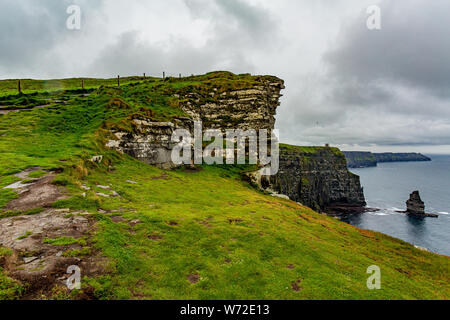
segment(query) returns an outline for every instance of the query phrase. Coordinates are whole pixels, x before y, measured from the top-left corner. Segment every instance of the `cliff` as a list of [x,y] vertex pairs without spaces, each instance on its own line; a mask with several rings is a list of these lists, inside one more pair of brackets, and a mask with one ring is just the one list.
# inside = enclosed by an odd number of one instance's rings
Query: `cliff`
[[372,152],[343,152],[346,158],[348,167],[351,168],[375,167],[377,166],[377,160]]
[[407,162],[414,161],[412,162],[419,161],[431,161],[431,159],[430,158],[419,153],[374,153],[374,155],[378,163],[389,162]]
[[[164,87],[152,87],[148,89],[153,91],[160,90],[162,95],[168,96],[168,103],[178,110],[179,115],[174,116],[165,121],[159,121],[152,114],[145,116],[138,114],[131,118],[131,126],[126,124],[121,128],[112,128],[113,138],[106,143],[108,147],[129,155],[149,164],[165,169],[177,167],[171,160],[171,152],[175,145],[170,139],[175,129],[187,129],[193,134],[194,121],[202,121],[203,130],[212,129],[220,129],[224,134],[227,129],[257,130],[264,129],[270,130],[274,129],[276,109],[280,104],[281,91],[284,87],[284,81],[276,77],[268,76],[235,75],[228,72],[215,72],[204,76],[192,77],[191,81],[183,86],[178,86],[178,79],[168,78]],[[125,126],[129,130],[122,130]]]
[[325,211],[330,207],[341,204],[359,207],[366,206],[363,190],[361,186],[359,177],[348,171],[345,156],[341,153],[339,149],[326,147],[300,147],[285,145],[280,145],[280,170],[278,174],[270,178],[271,187],[277,192],[288,196],[292,200],[299,202],[318,211]]
[[350,168],[354,168],[375,167],[378,163],[391,162],[398,162],[421,161],[431,161],[431,159],[419,153],[374,153],[370,152],[348,151],[343,151],[344,154],[347,160],[348,166]]

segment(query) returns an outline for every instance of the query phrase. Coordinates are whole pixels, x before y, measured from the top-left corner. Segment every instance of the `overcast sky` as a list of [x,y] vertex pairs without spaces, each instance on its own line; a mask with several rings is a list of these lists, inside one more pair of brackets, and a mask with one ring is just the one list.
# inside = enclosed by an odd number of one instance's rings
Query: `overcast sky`
[[[328,143],[350,150],[401,151],[421,151],[427,153],[450,153],[450,1],[444,0],[156,0],[0,0],[0,79],[20,78],[108,77],[143,74],[161,75],[163,69],[168,74],[198,74],[216,70],[227,70],[237,73],[268,74],[275,75],[287,81],[277,118],[277,124],[282,142],[306,145],[321,145]],[[82,11],[81,30],[66,29],[67,7],[72,4],[78,4]],[[375,4],[381,8],[381,30],[369,30],[366,24],[368,7]]]

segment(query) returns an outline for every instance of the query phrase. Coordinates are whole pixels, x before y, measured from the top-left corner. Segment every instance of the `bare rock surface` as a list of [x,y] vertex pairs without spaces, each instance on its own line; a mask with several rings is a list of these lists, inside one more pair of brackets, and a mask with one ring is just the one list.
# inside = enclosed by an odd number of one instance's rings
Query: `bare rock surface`
[[41,207],[45,207],[59,200],[65,199],[67,197],[60,192],[59,188],[51,183],[54,179],[54,175],[48,175],[34,183],[26,184],[19,182],[8,187],[10,188],[19,189],[19,198],[15,199],[8,203],[5,209],[15,211],[25,211]]
[[419,191],[415,191],[410,195],[410,199],[406,202],[407,208],[407,212],[413,214],[425,214],[425,205],[420,196]]
[[97,275],[104,272],[106,259],[95,254],[79,257],[64,256],[64,252],[76,249],[80,249],[84,246],[79,242],[63,245],[54,245],[46,242],[47,239],[72,238],[76,240],[87,239],[93,228],[93,222],[85,212],[72,212],[68,209],[49,209],[39,214],[19,216],[0,219],[0,246],[13,250],[12,255],[0,260],[0,265],[7,273],[11,277],[25,284],[27,289],[24,299],[39,299],[40,295],[49,291],[56,286],[65,287],[65,280],[71,275],[66,272],[68,267],[74,265],[80,268],[83,276]]
[[407,210],[401,213],[407,213],[408,215],[421,218],[424,217],[438,218],[439,216],[436,214],[425,213],[425,204],[421,199],[419,191],[414,191],[410,196],[409,200],[406,202]]

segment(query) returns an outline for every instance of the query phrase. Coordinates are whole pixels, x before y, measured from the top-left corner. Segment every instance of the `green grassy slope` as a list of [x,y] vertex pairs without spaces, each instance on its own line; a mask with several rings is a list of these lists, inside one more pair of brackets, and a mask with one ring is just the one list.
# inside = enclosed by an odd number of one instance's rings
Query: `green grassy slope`
[[[361,230],[315,212],[293,202],[271,197],[254,189],[239,177],[246,167],[202,167],[198,170],[163,171],[102,148],[108,133],[105,129],[112,126],[127,126],[126,119],[135,114],[145,114],[157,120],[183,115],[172,95],[177,90],[199,90],[215,81],[226,86],[241,88],[251,84],[251,78],[224,73],[192,78],[160,80],[152,79],[117,88],[104,87],[90,93],[59,91],[44,98],[58,100],[47,107],[0,115],[0,208],[18,195],[3,187],[18,180],[12,175],[28,167],[40,166],[50,169],[58,169],[57,183],[66,186],[69,199],[55,203],[55,207],[87,210],[97,219],[96,233],[90,241],[110,262],[107,274],[93,278],[83,278],[83,289],[99,299],[448,299],[450,294],[448,273],[450,269],[449,258],[418,250],[406,243],[381,234]],[[0,299],[20,298],[26,288],[0,270]],[[380,266],[382,274],[382,290],[369,291],[366,286],[367,268],[372,265]],[[118,198],[99,197],[95,192],[105,192],[96,185],[107,185],[120,194]],[[88,161],[93,155],[105,155],[101,165]],[[0,219],[12,213],[0,210]],[[91,188],[88,192],[80,188],[83,184]],[[0,257],[9,251],[0,248]]]

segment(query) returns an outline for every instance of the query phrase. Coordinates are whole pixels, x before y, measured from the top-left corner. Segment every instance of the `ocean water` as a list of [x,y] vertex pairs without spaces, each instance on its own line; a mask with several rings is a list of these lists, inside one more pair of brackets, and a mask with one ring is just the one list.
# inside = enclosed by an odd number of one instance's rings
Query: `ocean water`
[[[351,171],[360,176],[368,206],[381,209],[381,211],[348,217],[343,220],[357,227],[381,232],[427,249],[434,252],[450,256],[450,156],[436,155],[429,155],[433,162],[416,162],[382,163],[373,168],[351,169]],[[427,213],[434,213],[439,215],[439,219],[429,218],[416,218],[395,212],[406,210],[406,203],[410,194],[418,189],[425,204]]]

